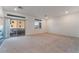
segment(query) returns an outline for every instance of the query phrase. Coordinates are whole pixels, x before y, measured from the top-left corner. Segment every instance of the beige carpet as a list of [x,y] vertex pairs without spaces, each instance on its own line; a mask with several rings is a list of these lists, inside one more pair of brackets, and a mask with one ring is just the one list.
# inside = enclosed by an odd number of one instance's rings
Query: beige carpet
[[7,53],[28,53],[26,52],[33,53],[41,53],[39,52],[44,53],[68,53],[72,52],[70,53],[75,52],[79,52],[79,38],[74,38],[62,36],[49,34],[42,34],[38,35],[28,36],[17,37],[13,37],[5,40],[0,47],[0,52],[4,53],[2,52]]

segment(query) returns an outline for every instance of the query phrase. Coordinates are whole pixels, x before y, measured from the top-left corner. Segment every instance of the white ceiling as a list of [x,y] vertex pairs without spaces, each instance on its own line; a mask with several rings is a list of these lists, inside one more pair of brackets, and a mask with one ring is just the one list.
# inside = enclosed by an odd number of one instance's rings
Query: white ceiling
[[14,11],[14,8],[18,7],[16,6],[3,6],[3,9],[6,11],[12,12],[16,12],[26,15],[28,15],[36,17],[44,17],[46,15],[49,17],[60,16],[65,15],[65,11],[69,11],[69,15],[71,13],[79,12],[79,7],[77,6],[21,6],[24,8],[21,10]]

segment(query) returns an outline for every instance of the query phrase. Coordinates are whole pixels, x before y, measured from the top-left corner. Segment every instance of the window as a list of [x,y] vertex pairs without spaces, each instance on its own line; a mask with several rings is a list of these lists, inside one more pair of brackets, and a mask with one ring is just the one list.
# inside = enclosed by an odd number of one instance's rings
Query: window
[[42,24],[41,21],[37,20],[36,19],[34,23],[35,29],[41,29],[42,28]]
[[40,28],[39,27],[39,22],[37,21],[34,22],[35,28],[36,29]]

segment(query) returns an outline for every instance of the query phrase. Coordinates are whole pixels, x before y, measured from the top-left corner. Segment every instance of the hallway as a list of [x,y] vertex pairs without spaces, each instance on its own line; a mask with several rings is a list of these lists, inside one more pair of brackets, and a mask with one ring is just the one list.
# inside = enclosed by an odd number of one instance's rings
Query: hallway
[[78,41],[79,43],[79,38],[74,38],[57,35],[49,34],[39,34],[39,35],[25,36],[20,37],[16,37],[12,38],[14,37],[5,40],[0,47],[0,52],[5,53],[5,52],[10,53],[27,53],[25,52],[30,53],[44,53],[42,52],[47,53],[53,53],[51,52],[58,53],[56,52],[61,53],[67,53],[71,52],[69,53],[75,52],[79,52],[79,45]]

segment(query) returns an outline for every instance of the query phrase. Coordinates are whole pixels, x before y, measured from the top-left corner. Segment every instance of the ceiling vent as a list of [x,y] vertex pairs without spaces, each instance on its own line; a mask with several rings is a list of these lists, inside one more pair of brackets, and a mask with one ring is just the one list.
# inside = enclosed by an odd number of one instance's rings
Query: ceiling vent
[[35,21],[43,21],[40,19],[35,19]]
[[8,17],[17,18],[27,18],[23,16],[21,16],[11,14],[7,14]]
[[23,7],[21,6],[16,7],[19,9],[23,9]]

